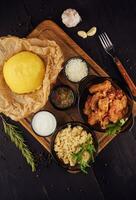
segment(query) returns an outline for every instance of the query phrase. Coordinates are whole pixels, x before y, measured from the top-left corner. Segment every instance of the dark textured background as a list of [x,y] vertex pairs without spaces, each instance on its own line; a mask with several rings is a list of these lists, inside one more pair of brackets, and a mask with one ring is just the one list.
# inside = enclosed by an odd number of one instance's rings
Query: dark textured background
[[[136,139],[135,126],[132,131],[118,135],[100,154],[97,158],[95,163],[89,171],[89,175],[80,174],[74,175],[67,173],[52,161],[51,164],[47,152],[20,126],[23,131],[24,136],[31,149],[37,157],[39,163],[37,173],[32,173],[30,168],[23,159],[20,153],[4,134],[1,122],[0,125],[0,200],[47,200],[67,199],[76,200],[87,200],[91,199],[96,200],[100,200],[104,199],[109,200],[136,200]],[[121,79],[121,78],[110,58],[106,55],[96,37],[85,40],[82,39],[77,36],[76,32],[81,29],[88,29],[93,26],[97,26],[99,32],[106,31],[115,44],[117,52],[122,61],[132,78],[136,83],[136,5],[135,1],[127,0],[129,1],[91,0],[33,0],[0,0],[0,34],[1,36],[10,34],[20,36],[25,36],[31,32],[42,20],[51,19],[58,23],[95,61],[114,77]],[[77,9],[82,17],[83,21],[78,27],[70,29],[66,28],[61,22],[61,18],[60,17],[63,10],[70,7]]]

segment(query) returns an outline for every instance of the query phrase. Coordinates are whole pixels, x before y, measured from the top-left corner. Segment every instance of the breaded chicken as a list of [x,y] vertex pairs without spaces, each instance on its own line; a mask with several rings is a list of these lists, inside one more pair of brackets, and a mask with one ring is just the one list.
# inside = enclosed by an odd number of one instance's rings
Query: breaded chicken
[[96,111],[91,113],[88,117],[88,123],[91,125],[93,125],[97,123],[98,122],[102,121],[103,117],[105,113],[106,112],[104,112],[99,109],[97,110]]
[[85,104],[84,111],[84,115],[85,113],[88,117],[88,122],[90,125],[94,125],[97,123],[99,123],[101,127],[101,128],[105,129],[110,122],[114,123],[123,118],[127,111],[127,98],[126,96],[121,89],[117,89],[112,86],[110,81],[107,80],[102,83],[98,84],[96,84],[90,87],[89,90],[91,94],[88,98]]
[[94,112],[92,112],[91,115],[88,116],[88,123],[91,125],[93,125],[97,123],[99,119],[97,114]]
[[109,120],[114,123],[115,123],[119,120],[122,119],[123,115],[123,112],[119,111],[116,112],[116,109],[115,111],[112,107],[109,111]]
[[92,94],[98,92],[100,92],[105,91],[105,92],[111,89],[112,86],[110,81],[107,80],[102,83],[97,84],[93,85],[89,88],[89,92]]
[[90,107],[91,104],[92,96],[89,96],[86,102],[85,101],[85,106],[83,112],[85,113],[83,114],[90,115],[92,111],[91,105]]
[[109,117],[107,116],[105,117],[104,117],[100,123],[101,126],[104,130],[106,128],[109,123]]
[[123,117],[125,109],[127,106],[127,98],[125,95],[120,99],[116,99],[111,103],[109,111],[109,117],[110,121],[115,123],[116,122]]
[[109,104],[109,99],[110,98],[106,97],[102,99],[99,99],[98,104],[98,108],[103,111],[106,112],[108,112]]
[[90,103],[91,107],[92,110],[96,110],[98,106],[98,102],[100,98],[101,99],[103,96],[103,94],[99,92],[97,92],[97,93],[93,95]]

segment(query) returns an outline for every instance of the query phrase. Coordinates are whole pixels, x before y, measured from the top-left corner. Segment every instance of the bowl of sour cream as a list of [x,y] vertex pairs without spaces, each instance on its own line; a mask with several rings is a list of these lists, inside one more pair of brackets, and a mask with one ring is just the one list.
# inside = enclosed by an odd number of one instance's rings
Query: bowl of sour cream
[[46,137],[54,133],[56,129],[57,125],[57,121],[56,118],[51,112],[47,111],[40,111],[36,113],[35,113],[32,119],[31,125],[33,130],[37,135],[41,136]]

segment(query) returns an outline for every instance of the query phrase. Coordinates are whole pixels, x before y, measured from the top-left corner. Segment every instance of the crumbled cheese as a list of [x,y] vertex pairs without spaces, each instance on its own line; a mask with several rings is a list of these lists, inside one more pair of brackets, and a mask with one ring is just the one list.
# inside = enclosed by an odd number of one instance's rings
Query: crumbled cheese
[[66,75],[70,81],[74,82],[78,82],[86,76],[88,75],[88,68],[86,62],[79,58],[72,58],[74,59],[70,59],[67,64],[65,68],[65,71]]

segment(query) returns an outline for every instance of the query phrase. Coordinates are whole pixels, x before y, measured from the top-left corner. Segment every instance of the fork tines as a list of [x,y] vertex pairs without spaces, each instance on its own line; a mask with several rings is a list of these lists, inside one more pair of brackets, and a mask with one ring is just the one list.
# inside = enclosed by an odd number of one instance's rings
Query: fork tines
[[105,50],[107,50],[114,47],[113,46],[113,45],[111,41],[105,32],[103,33],[98,36],[102,45]]

